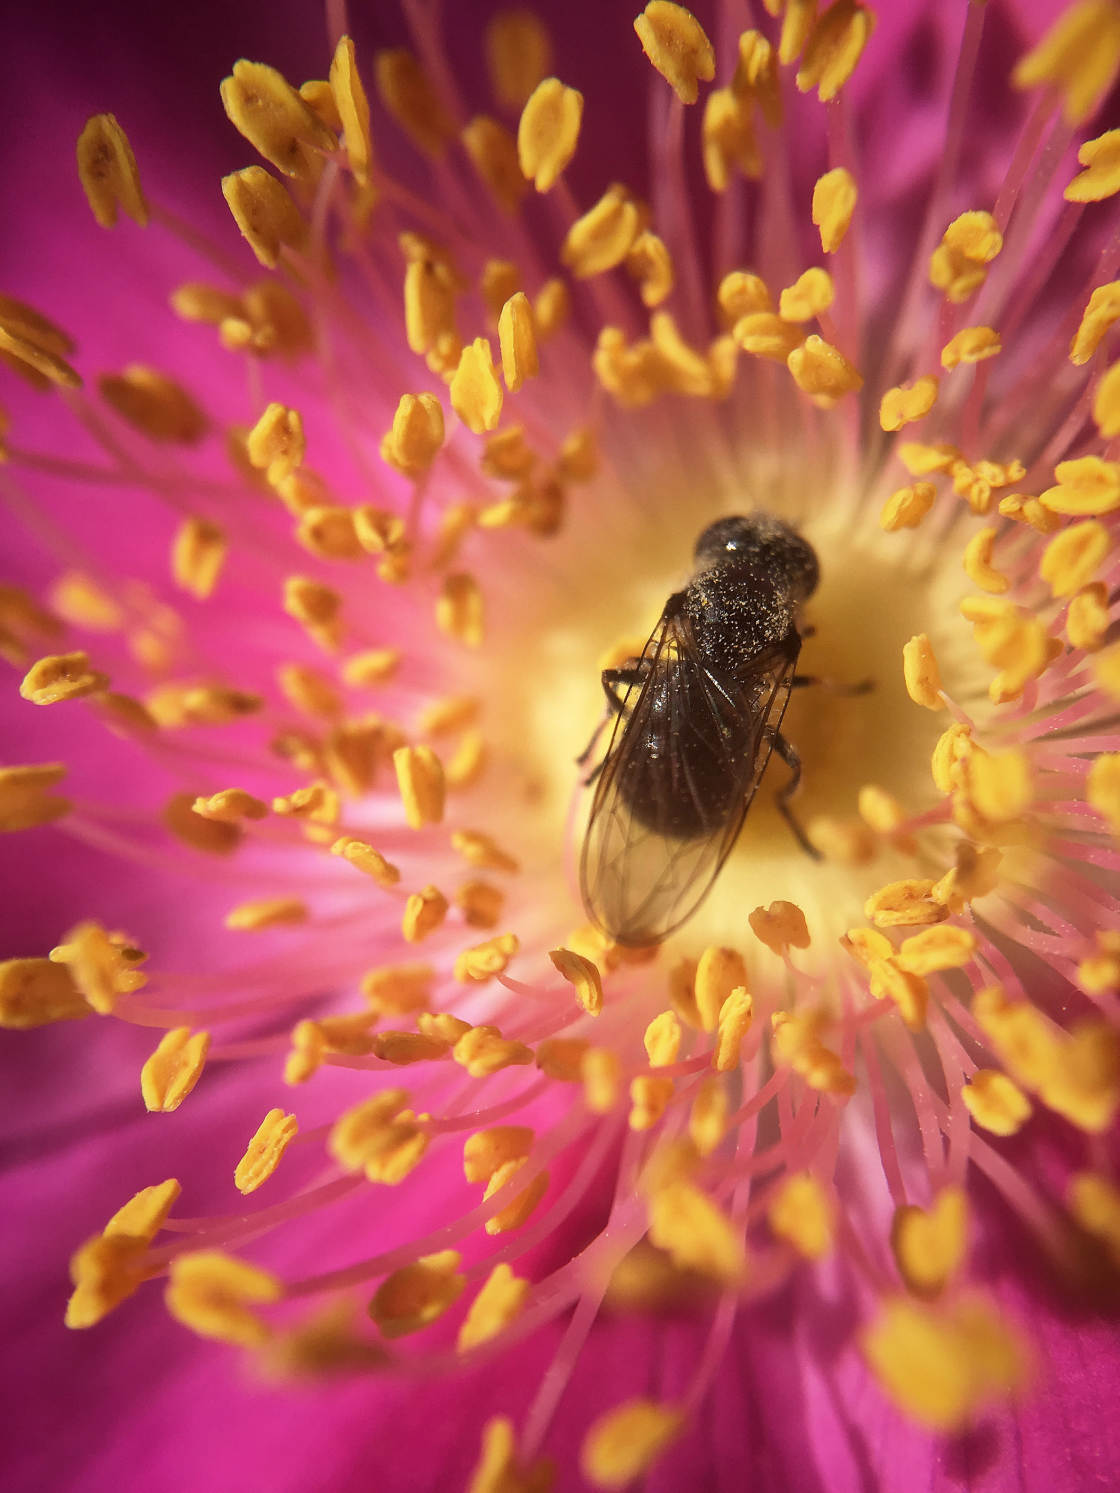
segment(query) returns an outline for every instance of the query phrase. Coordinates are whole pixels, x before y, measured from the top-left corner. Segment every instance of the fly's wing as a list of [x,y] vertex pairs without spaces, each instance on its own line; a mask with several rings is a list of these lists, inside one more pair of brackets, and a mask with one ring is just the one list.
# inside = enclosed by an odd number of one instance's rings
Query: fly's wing
[[[666,615],[650,639],[638,668],[642,679],[628,688],[597,783],[581,858],[581,885],[585,906],[593,921],[616,942],[638,946],[659,942],[690,917],[707,894],[735,842],[767,764],[787,703],[800,643],[796,634],[756,661],[741,684],[714,673],[701,662],[685,618]],[[712,808],[712,780],[697,783],[689,770],[689,746],[700,746],[708,766],[717,768],[720,807]]]

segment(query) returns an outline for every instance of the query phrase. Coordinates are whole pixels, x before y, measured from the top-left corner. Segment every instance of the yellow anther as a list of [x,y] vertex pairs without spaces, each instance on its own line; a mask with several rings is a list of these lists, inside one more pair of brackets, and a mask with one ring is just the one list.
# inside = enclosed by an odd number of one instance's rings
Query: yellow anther
[[473,577],[464,573],[453,573],[445,578],[436,605],[436,623],[444,634],[470,647],[479,647],[483,638],[483,603],[481,591]]
[[187,518],[180,526],[173,541],[172,554],[172,574],[176,583],[200,600],[208,598],[212,593],[223,568],[228,547],[224,532],[216,523],[200,518]]
[[385,1130],[401,1116],[408,1098],[407,1092],[400,1088],[389,1088],[345,1111],[331,1128],[327,1143],[328,1152],[340,1165],[351,1171],[361,1170],[373,1156],[377,1155],[387,1141]]
[[916,528],[933,505],[936,497],[936,489],[933,484],[926,482],[917,482],[895,491],[884,503],[879,519],[880,527],[886,532],[895,532],[904,528]]
[[813,191],[811,213],[813,223],[819,230],[822,248],[825,253],[833,253],[838,249],[848,231],[857,201],[857,187],[851,173],[841,166],[826,173],[816,181]]
[[758,179],[762,173],[762,160],[757,143],[754,120],[750,102],[729,87],[711,90],[705,102],[701,132],[702,160],[706,179],[713,192],[724,192],[732,182],[735,167],[749,178]]
[[1102,437],[1109,440],[1120,433],[1120,361],[1110,367],[1102,378],[1095,394],[1092,413]]
[[430,747],[420,746],[415,748],[404,746],[394,751],[392,759],[399,790],[404,806],[406,823],[413,829],[440,822],[444,814],[445,788],[443,768],[439,758]]
[[651,0],[634,22],[634,27],[646,55],[654,67],[670,84],[683,104],[696,103],[699,81],[711,82],[715,75],[715,54],[711,43],[696,18],[684,7],[666,0]]
[[97,383],[101,395],[122,419],[152,440],[186,444],[195,444],[206,431],[206,418],[189,394],[171,379],[151,368],[141,365],[129,365],[120,375],[102,375]]
[[138,1191],[107,1223],[101,1234],[86,1242],[70,1259],[70,1273],[75,1288],[67,1304],[65,1323],[71,1330],[92,1327],[131,1294],[147,1276],[144,1259],[148,1245],[164,1223],[181,1190],[178,1180],[169,1180]]
[[1087,780],[1086,797],[1089,804],[1108,820],[1115,834],[1120,835],[1120,753],[1103,753],[1092,763]]
[[52,384],[68,387],[79,387],[83,380],[65,359],[74,349],[74,343],[69,336],[29,305],[7,296],[0,296],[0,356],[36,388],[46,389]]
[[444,106],[437,90],[415,57],[405,48],[377,52],[374,59],[374,73],[377,90],[384,106],[415,144],[426,154],[439,158],[455,133],[455,127]]
[[427,353],[436,346],[442,336],[455,333],[455,300],[460,282],[448,262],[441,258],[418,257],[409,260],[406,266],[403,295],[404,303],[406,339],[411,350],[418,353]]
[[903,442],[897,449],[897,453],[909,472],[913,476],[923,476],[939,472],[948,472],[960,458],[960,452],[954,447],[944,443],[933,445],[916,442]]
[[570,949],[561,947],[550,951],[549,958],[558,972],[574,989],[581,1006],[591,1015],[598,1015],[602,1008],[603,997],[600,970],[592,960]]
[[749,924],[756,937],[778,956],[784,958],[790,948],[804,949],[810,946],[810,937],[804,913],[796,904],[780,900],[771,903],[768,908],[758,907],[748,915]]
[[935,1431],[948,1432],[962,1431],[981,1411],[1023,1388],[1030,1374],[1024,1347],[995,1306],[976,1296],[964,1296],[944,1305],[929,1305],[902,1298],[887,1301],[876,1323],[864,1334],[863,1349],[872,1370],[889,1399],[908,1416]]
[[656,1126],[663,1116],[673,1096],[674,1084],[672,1078],[647,1076],[643,1075],[633,1079],[630,1084],[631,1107],[628,1119],[629,1128],[636,1132],[644,1132]]
[[168,1031],[143,1066],[141,1072],[141,1091],[146,1108],[151,1112],[171,1112],[177,1109],[195,1086],[201,1074],[210,1046],[210,1033],[203,1031],[192,1034],[189,1027],[183,1026]]
[[114,1010],[120,997],[136,991],[147,983],[147,977],[137,968],[148,957],[123,933],[107,933],[96,921],[85,921],[69,931],[63,943],[50,951],[50,960],[54,963],[66,965],[78,990],[90,1007],[99,1014],[108,1015]]
[[508,213],[515,212],[528,188],[520,166],[515,139],[503,125],[488,116],[480,115],[472,119],[462,130],[461,137],[463,144],[479,175],[491,190],[501,207]]
[[448,899],[433,885],[428,885],[418,892],[410,894],[406,902],[401,924],[403,936],[408,943],[418,943],[442,926],[449,909]]
[[775,129],[782,124],[782,106],[776,53],[770,41],[757,30],[750,29],[741,33],[738,42],[738,59],[731,86],[734,92],[758,104],[767,123]]
[[970,211],[962,214],[949,225],[930,261],[930,279],[935,288],[942,289],[950,303],[964,303],[983,283],[987,274],[987,266],[1002,250],[1003,238],[992,215],[985,211]]
[[1105,1134],[1113,1125],[1120,1103],[1120,1045],[1112,1028],[1103,1022],[1085,1021],[1074,1027],[1060,1047],[1055,1066],[1038,1088],[1040,1098],[1053,1110],[1089,1134]]
[[344,135],[344,143],[351,172],[359,182],[367,183],[372,157],[369,104],[358,70],[354,43],[348,35],[339,39],[330,67],[329,76],[330,89]]
[[388,966],[370,971],[363,976],[359,987],[363,997],[377,1014],[382,1016],[411,1014],[428,1006],[435,972],[431,966],[421,963]]
[[1007,1136],[1016,1135],[1033,1113],[1031,1104],[1020,1088],[1006,1075],[994,1069],[977,1069],[970,1082],[960,1089],[961,1098],[976,1124],[996,1135]]
[[1077,365],[1083,365],[1092,357],[1107,332],[1120,316],[1120,281],[1112,281],[1093,290],[1070,348],[1070,361]]
[[1032,770],[1026,754],[1017,747],[993,754],[975,753],[969,757],[967,771],[967,792],[971,804],[984,819],[996,824],[1008,823],[1019,818],[1030,806],[1032,799]]
[[1080,203],[1097,202],[1114,195],[1120,190],[1120,130],[1113,129],[1094,139],[1085,142],[1079,147],[1078,160],[1084,169],[1066,186],[1064,193],[1066,200]]
[[897,1008],[906,1026],[913,1031],[922,1031],[926,1024],[929,995],[928,983],[920,975],[904,970],[893,958],[872,961],[869,967],[871,993],[878,999],[890,999]]
[[284,174],[306,180],[317,178],[322,153],[336,149],[336,140],[300,96],[275,68],[241,59],[234,64],[232,75],[223,80],[220,91],[225,110],[232,123],[263,157]]
[[294,1114],[285,1114],[280,1108],[274,1108],[267,1113],[248,1145],[245,1153],[237,1165],[234,1176],[235,1184],[241,1193],[246,1194],[256,1191],[275,1171],[286,1149],[298,1131],[298,1122]]
[[928,636],[923,633],[912,638],[904,645],[903,654],[904,680],[908,695],[917,704],[931,710],[938,710],[944,708],[939,668]]
[[819,1181],[808,1172],[788,1176],[774,1195],[767,1211],[767,1218],[774,1234],[788,1243],[805,1258],[814,1261],[824,1258],[832,1248],[835,1223],[835,1207],[829,1195]]
[[396,1066],[405,1066],[420,1062],[434,1061],[447,1055],[452,1045],[452,1040],[433,1033],[400,1031],[385,1031],[370,1035],[367,1050],[380,1059]]
[[560,254],[562,262],[579,278],[588,278],[615,267],[626,259],[642,227],[642,216],[639,206],[624,187],[613,183],[604,193],[596,204],[572,224],[562,244]]
[[452,832],[451,845],[470,865],[478,868],[515,872],[520,869],[518,861],[500,848],[493,838],[482,832],[465,830]]
[[638,281],[640,295],[644,305],[650,308],[660,305],[672,291],[675,281],[673,265],[670,253],[664,241],[647,228],[640,232],[629,250],[626,260],[627,271]]
[[822,408],[830,408],[845,394],[858,391],[863,385],[862,376],[839,350],[814,333],[789,353],[786,362],[798,387],[807,394]]
[[1055,470],[1057,485],[1040,494],[1039,500],[1045,508],[1055,513],[1076,516],[1097,516],[1113,511],[1120,506],[1120,463],[1105,461],[1095,455],[1057,463]]
[[1096,935],[1096,951],[1079,961],[1077,969],[1077,978],[1081,988],[1090,994],[1102,994],[1109,991],[1120,990],[1120,933],[1115,930],[1099,930]]
[[807,824],[807,836],[813,846],[826,861],[855,866],[865,864],[874,858],[878,848],[875,834],[858,818],[840,818],[816,815]]
[[69,812],[71,805],[68,800],[49,791],[66,777],[67,769],[62,763],[11,766],[0,768],[0,833],[18,831],[52,822]]
[[91,1008],[77,986],[70,970],[63,965],[44,958],[15,958],[0,961],[0,1028],[25,1030],[59,1021],[74,1019],[88,1015]]
[[473,1133],[464,1144],[464,1174],[469,1183],[486,1184],[512,1160],[523,1160],[529,1156],[534,1138],[534,1131],[529,1126],[498,1126]]
[[516,392],[527,378],[535,377],[539,371],[538,351],[531,304],[523,291],[517,291],[503,304],[498,321],[498,333],[504,379],[510,392]]
[[[486,1222],[485,1229],[488,1234],[497,1235],[520,1227],[530,1216],[547,1191],[549,1178],[547,1172],[539,1172],[526,1188],[515,1194],[513,1200]],[[487,1183],[483,1199],[488,1199],[503,1188],[527,1163],[525,1157],[508,1161],[497,1169]]]
[[391,678],[396,671],[400,661],[400,650],[392,648],[367,649],[342,663],[340,672],[343,682],[350,688],[373,688]]
[[905,879],[886,885],[866,900],[864,914],[879,928],[898,926],[914,926],[941,922],[947,917],[947,910],[932,898],[934,882],[927,879]]
[[985,591],[992,594],[999,594],[1007,590],[1010,584],[1009,578],[991,564],[994,544],[1000,531],[992,525],[978,531],[967,543],[962,558],[963,568],[971,581]]
[[734,990],[747,988],[746,968],[741,955],[734,949],[710,945],[702,954],[696,970],[694,991],[697,1009],[702,1029],[708,1032],[716,1030],[724,1003]]
[[49,705],[83,697],[108,688],[108,676],[90,668],[88,655],[80,650],[69,654],[48,656],[35,663],[22,680],[19,691],[22,698],[38,705]]
[[1062,97],[1064,117],[1068,124],[1077,125],[1089,118],[1113,84],[1120,62],[1120,14],[1112,0],[1079,0],[1060,16],[1034,49],[1020,59],[1012,73],[1012,82],[1016,88],[1027,89],[1046,85],[1055,89]]
[[737,987],[730,992],[720,1008],[716,1042],[712,1055],[712,1067],[718,1072],[730,1072],[739,1066],[742,1046],[753,1022],[753,1000],[744,987]]
[[907,818],[906,811],[900,802],[879,785],[865,784],[859,788],[857,800],[858,812],[863,821],[877,834],[884,836],[895,836]]
[[536,1055],[536,1066],[548,1077],[558,1081],[574,1083],[581,1081],[583,1060],[591,1045],[586,1040],[574,1038],[548,1038],[538,1044]]
[[487,338],[481,337],[464,347],[450,385],[450,398],[454,410],[473,433],[480,434],[495,429],[499,421],[503,404],[503,391],[494,366],[491,344]]
[[491,86],[497,101],[506,108],[516,110],[521,108],[548,71],[552,52],[551,42],[544,24],[532,11],[518,9],[498,12],[487,25],[485,36],[486,57]]
[[337,134],[341,133],[343,126],[341,117],[330,82],[325,79],[312,79],[301,84],[298,90],[299,95],[325,127]]
[[195,849],[217,855],[230,854],[241,842],[243,831],[236,823],[212,821],[195,813],[193,808],[195,796],[188,792],[172,795],[167,803],[162,816],[165,827],[178,839]]
[[224,922],[228,929],[240,931],[261,931],[279,926],[288,926],[306,922],[309,909],[301,899],[293,897],[278,897],[267,899],[254,899],[239,904],[226,915]]
[[1094,652],[1101,649],[1109,623],[1107,591],[1103,583],[1098,582],[1083,588],[1070,599],[1065,629],[1071,646],[1086,652]]
[[331,843],[330,853],[340,856],[362,873],[369,876],[380,885],[387,888],[396,885],[400,879],[400,870],[366,842],[350,836],[344,836]]
[[268,482],[274,486],[284,480],[302,464],[306,449],[306,444],[301,417],[298,412],[277,402],[269,404],[249,433],[247,440],[247,450],[250,461],[254,468],[265,471]]
[[905,939],[898,952],[897,963],[901,969],[920,976],[953,968],[962,967],[970,962],[976,949],[976,937],[970,930],[957,926],[943,925],[928,928]]
[[[517,1459],[513,1427],[508,1418],[499,1416],[486,1421],[482,1433],[482,1453],[465,1493],[549,1493],[552,1482],[551,1464],[542,1461],[525,1468]],[[507,13],[501,13],[497,19],[504,19]]]
[[472,1028],[470,1023],[449,1013],[420,1012],[417,1016],[417,1027],[421,1034],[451,1045]]
[[229,174],[222,179],[222,190],[235,222],[261,264],[269,268],[276,268],[283,248],[303,249],[308,233],[307,224],[285,187],[262,167],[252,166]]
[[943,368],[951,370],[961,364],[973,364],[997,355],[1002,349],[999,334],[988,326],[967,327],[955,334],[942,348],[940,358]]
[[823,268],[811,267],[802,274],[794,284],[781,291],[779,299],[779,315],[785,321],[798,323],[812,320],[828,309],[833,303],[835,291],[831,276]]
[[650,319],[650,328],[655,356],[659,357],[663,374],[668,386],[683,394],[699,397],[718,396],[712,362],[689,344],[681,334],[671,313],[662,310],[653,313]]
[[459,1330],[456,1346],[460,1352],[465,1352],[497,1336],[519,1315],[528,1300],[530,1282],[515,1276],[509,1264],[499,1263],[490,1273],[474,1300]]
[[335,825],[340,817],[340,802],[338,793],[326,782],[319,780],[287,795],[274,797],[272,801],[272,810],[280,816],[307,819],[318,824]]
[[492,320],[496,324],[506,302],[523,289],[521,270],[515,261],[501,258],[489,258],[485,263],[479,281],[479,290]]
[[543,340],[553,335],[565,325],[570,315],[570,295],[565,281],[554,277],[545,282],[532,302],[538,339]]
[[[835,0],[834,4],[816,21],[804,44],[804,50],[796,79],[798,89],[803,93],[817,87],[820,101],[827,102],[835,97],[852,74],[874,29],[876,17],[856,0]],[[783,31],[781,52],[783,61],[792,60],[786,57],[786,38]]]
[[606,1489],[622,1489],[645,1473],[678,1436],[685,1422],[684,1411],[649,1399],[635,1398],[624,1402],[597,1419],[586,1435],[581,1448],[580,1463],[583,1474],[595,1487]]
[[869,928],[854,928],[848,930],[840,939],[841,946],[856,960],[866,968],[870,968],[875,962],[891,958],[895,952],[893,946],[884,934]]
[[182,319],[216,326],[228,318],[239,316],[243,310],[240,297],[235,294],[201,282],[188,282],[176,288],[170,298],[170,306]]
[[742,1227],[735,1224],[703,1192],[686,1180],[676,1180],[658,1189],[649,1200],[650,1238],[654,1245],[666,1251],[679,1268],[694,1270],[727,1286],[738,1284],[746,1272],[746,1256]]
[[277,682],[281,691],[289,703],[304,714],[332,719],[341,713],[342,705],[341,699],[331,680],[320,671],[308,665],[290,662],[279,665],[276,671]]
[[673,1011],[665,1011],[653,1019],[646,1028],[643,1039],[647,1055],[651,1066],[656,1068],[669,1066],[677,1061],[682,1035],[681,1023]]
[[59,615],[76,626],[98,631],[116,631],[125,625],[125,614],[118,599],[103,589],[92,578],[77,572],[67,572],[56,580],[49,593],[51,605]]
[[1080,1226],[1103,1243],[1115,1262],[1120,1266],[1120,1190],[1107,1178],[1097,1173],[1083,1172],[1072,1177],[1069,1188],[1069,1205],[1071,1214]]
[[256,1312],[256,1307],[277,1302],[283,1295],[283,1283],[275,1275],[218,1251],[201,1251],[173,1257],[169,1267],[170,1280],[165,1292],[165,1305],[175,1319],[202,1336],[244,1346],[259,1346],[269,1336],[269,1329]]
[[902,385],[888,390],[880,400],[879,419],[881,427],[886,432],[896,432],[905,425],[920,420],[933,408],[938,396],[939,382],[937,376],[923,376],[910,385]]
[[618,1105],[621,1094],[622,1071],[618,1056],[608,1048],[592,1048],[584,1053],[581,1064],[581,1073],[587,1107],[593,1114],[608,1114]]
[[969,1220],[965,1195],[958,1187],[945,1187],[935,1198],[928,1212],[910,1204],[896,1209],[892,1223],[891,1244],[898,1270],[908,1288],[913,1294],[927,1298],[939,1295],[964,1262]]
[[105,228],[115,227],[120,210],[143,228],[148,222],[148,206],[140,181],[135,158],[126,134],[114,116],[106,113],[92,116],[82,130],[77,143],[78,173],[90,207],[99,225]]
[[454,970],[455,978],[462,983],[482,983],[504,972],[519,949],[519,941],[514,934],[502,934],[465,950],[457,957]]
[[394,1120],[383,1127],[374,1153],[367,1158],[363,1168],[367,1179],[373,1183],[390,1186],[397,1186],[417,1167],[427,1151],[429,1139],[417,1118],[410,1110],[401,1110]]
[[751,272],[736,270],[724,276],[717,289],[717,300],[724,323],[730,326],[750,315],[773,312],[773,305],[769,290],[761,277]]
[[688,1133],[691,1141],[700,1156],[708,1156],[714,1152],[726,1135],[729,1104],[726,1086],[718,1079],[710,1077],[701,1083],[689,1112]]
[[532,180],[538,192],[547,192],[555,183],[573,157],[578,142],[583,108],[583,95],[550,76],[539,83],[526,102],[520,117],[517,139],[517,150],[521,171],[527,179]]
[[294,537],[302,547],[319,558],[331,560],[355,560],[362,557],[363,548],[356,529],[355,512],[348,508],[332,505],[310,507],[302,513]]

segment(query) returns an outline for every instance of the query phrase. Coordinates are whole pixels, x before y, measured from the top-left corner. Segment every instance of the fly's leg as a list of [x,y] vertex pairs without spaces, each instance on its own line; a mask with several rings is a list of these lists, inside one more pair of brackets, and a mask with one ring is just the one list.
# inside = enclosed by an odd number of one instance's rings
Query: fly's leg
[[[604,715],[595,729],[587,746],[576,760],[576,765],[582,768],[589,759],[604,728],[611,720],[622,712],[629,691],[634,685],[643,683],[649,672],[648,661],[639,659],[621,667],[602,670],[601,680],[607,701]],[[590,786],[598,776],[605,762],[605,758],[596,767],[585,781],[584,786]]]
[[769,727],[765,733],[773,748],[790,770],[790,779],[776,794],[777,806],[803,850],[812,858],[819,861],[821,857],[820,852],[813,846],[795,814],[790,804],[800,785],[802,764],[798,750],[778,731]]

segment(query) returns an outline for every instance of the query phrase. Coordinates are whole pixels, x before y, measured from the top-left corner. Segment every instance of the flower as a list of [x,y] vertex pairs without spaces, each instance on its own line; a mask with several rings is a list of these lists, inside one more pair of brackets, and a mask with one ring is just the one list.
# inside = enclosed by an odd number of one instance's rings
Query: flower
[[[94,114],[78,138],[78,176],[112,251],[76,282],[32,264],[0,308],[0,351],[11,370],[4,490],[34,542],[12,539],[29,584],[0,590],[0,640],[19,686],[20,759],[0,772],[0,815],[54,925],[38,945],[13,921],[0,987],[4,1024],[35,1028],[35,1098],[12,1087],[32,1150],[10,1276],[35,1282],[45,1241],[73,1237],[69,1383],[136,1407],[96,1481],[223,1485],[545,1488],[618,1487],[646,1474],[657,1487],[826,1487],[968,1482],[978,1461],[1024,1486],[1069,1486],[1115,1464],[1110,1432],[1065,1433],[1106,1391],[1078,1358],[1114,1359],[1107,1287],[1120,1236],[1111,1144],[1120,1091],[1114,901],[1120,802],[1117,647],[1108,630],[1120,488],[1120,384],[1104,343],[1120,312],[1114,221],[1118,135],[1089,125],[1120,63],[1120,9],[1088,0],[1020,39],[1009,7],[975,4],[875,18],[863,4],[769,5],[755,27],[655,0],[603,50],[607,21],[497,11],[485,26],[405,5],[408,35],[354,42],[334,7],[313,80],[297,90],[269,63],[234,61],[220,96],[246,155],[221,178],[234,229],[179,207],[125,115]],[[580,752],[595,724],[600,670],[646,689],[637,658],[706,523],[759,509],[800,527],[820,558],[822,584],[805,609],[801,667],[834,687],[799,691],[781,727],[806,764],[802,847],[773,808],[775,761],[710,898],[670,941],[637,949],[586,922],[575,891]],[[35,1322],[19,1360],[57,1373],[62,1351]],[[637,100],[648,99],[648,157],[632,140]],[[72,853],[89,905],[70,917]],[[70,302],[88,331],[76,350],[64,314]],[[257,1377],[232,1382],[232,1348]]]

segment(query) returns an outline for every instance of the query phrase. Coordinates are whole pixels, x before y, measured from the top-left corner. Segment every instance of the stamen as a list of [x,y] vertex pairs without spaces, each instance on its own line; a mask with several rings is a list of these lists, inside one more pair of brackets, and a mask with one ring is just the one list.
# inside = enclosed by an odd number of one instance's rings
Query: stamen
[[0,1028],[26,1030],[58,1021],[72,1020],[90,1014],[90,1007],[78,989],[68,969],[45,958],[16,958],[0,961]]
[[149,1111],[168,1113],[177,1109],[194,1088],[201,1074],[212,1039],[207,1031],[192,1033],[189,1027],[178,1027],[167,1032],[141,1070],[141,1091],[145,1106]]
[[416,1262],[392,1273],[377,1291],[370,1305],[370,1315],[386,1338],[393,1339],[419,1330],[439,1318],[459,1297],[466,1285],[466,1277],[457,1271],[462,1257],[452,1249],[421,1257]]
[[471,1305],[457,1335],[457,1347],[460,1352],[467,1352],[498,1335],[521,1313],[528,1299],[531,1288],[529,1281],[517,1277],[507,1263],[498,1263],[490,1273]]
[[677,1437],[684,1425],[684,1413],[679,1409],[647,1399],[636,1398],[625,1402],[599,1418],[586,1435],[581,1450],[581,1471],[595,1486],[607,1489],[623,1488],[650,1468],[657,1458]]
[[49,791],[65,778],[67,770],[62,763],[13,766],[0,768],[0,832],[14,832],[50,823],[69,813],[72,806],[70,801]]
[[583,95],[554,78],[547,78],[538,84],[526,102],[520,118],[517,139],[518,158],[523,175],[532,182],[539,193],[547,192],[555,184],[574,155],[578,141],[583,109]]
[[775,1235],[789,1243],[804,1258],[815,1261],[824,1258],[833,1248],[836,1217],[835,1205],[818,1180],[808,1172],[789,1175],[775,1194],[767,1210],[767,1219]]
[[79,176],[92,212],[100,226],[107,229],[115,227],[120,210],[143,228],[148,224],[148,205],[142,189],[135,157],[126,135],[113,114],[98,114],[89,119],[77,140],[77,159]]
[[274,1173],[286,1149],[298,1131],[298,1123],[294,1114],[286,1114],[278,1107],[268,1112],[250,1141],[245,1153],[237,1165],[234,1176],[235,1185],[242,1194],[254,1192]]
[[1114,81],[1120,61],[1120,16],[1111,0],[1080,0],[1061,15],[1037,45],[1020,59],[1012,73],[1012,83],[1016,88],[1027,89],[1048,83],[1062,95],[1065,121],[1071,125],[1081,124],[1091,115]]
[[958,1187],[942,1189],[928,1212],[911,1205],[896,1208],[891,1231],[891,1245],[900,1274],[912,1293],[930,1299],[940,1294],[962,1265],[965,1255],[969,1219],[965,1195]]
[[374,60],[375,83],[384,106],[414,143],[425,153],[437,159],[442,156],[447,145],[455,136],[455,126],[444,107],[441,96],[415,57],[405,49],[393,49],[377,53]]
[[603,996],[600,971],[594,961],[568,948],[558,948],[550,951],[549,958],[560,975],[574,987],[579,1003],[588,1014],[595,1016],[602,1012]]
[[22,698],[38,705],[49,705],[84,697],[107,688],[110,681],[106,675],[91,669],[88,655],[80,650],[70,654],[46,656],[35,663],[22,680],[19,691]]
[[321,153],[333,152],[337,145],[336,139],[277,70],[267,65],[242,59],[235,63],[231,75],[222,82],[220,90],[223,106],[231,122],[265,159],[286,175],[308,182],[316,181],[322,161]]
[[413,829],[419,829],[428,824],[439,823],[443,818],[445,802],[445,784],[443,767],[436,753],[428,746],[401,747],[393,752],[392,759],[399,790],[404,806],[406,823]]
[[344,36],[339,39],[331,64],[329,75],[330,88],[341,126],[350,170],[358,181],[363,184],[368,181],[372,157],[369,103],[358,71],[354,44],[350,37]]
[[200,600],[208,599],[213,593],[226,559],[228,544],[223,530],[213,522],[198,518],[187,518],[176,533],[172,549],[172,574],[176,583]]
[[175,1256],[169,1266],[170,1280],[164,1296],[167,1308],[174,1318],[202,1336],[248,1347],[259,1347],[269,1335],[269,1329],[253,1308],[279,1301],[283,1294],[283,1283],[269,1272],[217,1251],[203,1251]]
[[842,167],[837,167],[821,176],[815,184],[812,199],[811,216],[813,224],[819,229],[823,253],[834,253],[838,250],[849,228],[857,201],[857,186],[850,172]]
[[1006,1075],[994,1069],[977,1069],[972,1076],[971,1081],[961,1088],[961,1098],[976,1124],[996,1135],[1010,1136],[1018,1133],[1034,1111],[1030,1102],[1019,1087]]
[[261,166],[251,166],[229,174],[222,179],[222,191],[237,226],[261,264],[270,269],[278,266],[282,249],[288,247],[300,252],[305,246],[308,234],[307,223],[285,188]]

